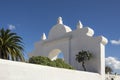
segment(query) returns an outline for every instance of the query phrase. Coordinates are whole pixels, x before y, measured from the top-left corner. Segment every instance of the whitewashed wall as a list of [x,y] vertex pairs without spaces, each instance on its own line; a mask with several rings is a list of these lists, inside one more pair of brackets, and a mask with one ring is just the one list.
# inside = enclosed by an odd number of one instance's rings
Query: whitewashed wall
[[86,72],[73,70],[64,69],[51,67],[38,65],[25,63],[17,62],[16,62],[5,60],[0,59],[0,80],[102,80],[101,75],[100,75],[97,73]]
[[87,71],[91,72],[95,72],[101,74],[103,77],[104,79],[105,75],[105,46],[107,43],[108,42],[106,38],[102,36],[94,36],[94,30],[88,27],[83,27],[82,23],[80,21],[77,25],[77,28],[74,30],[73,30],[68,26],[64,25],[61,17],[59,17],[56,25],[55,25],[51,28],[49,32],[48,37],[46,37],[44,33],[42,37],[41,36],[41,40],[35,43],[35,47],[33,51],[30,53],[29,54],[30,58],[32,56],[44,56],[48,57],[52,60],[56,59],[60,51],[61,52],[62,52],[64,57],[64,61],[69,64],[73,66],[74,68],[79,70],[83,70],[82,66],[75,60],[76,56],[80,51],[84,50],[88,50],[93,54],[93,58],[90,60],[85,62],[86,67]]

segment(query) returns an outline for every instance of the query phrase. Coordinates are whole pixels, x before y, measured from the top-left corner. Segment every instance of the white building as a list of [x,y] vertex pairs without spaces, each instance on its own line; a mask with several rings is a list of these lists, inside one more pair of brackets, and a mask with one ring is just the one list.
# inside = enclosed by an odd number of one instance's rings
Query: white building
[[31,54],[30,52],[30,57],[33,56],[46,56],[50,58],[52,60],[56,59],[59,53],[62,52],[64,56],[64,60],[75,68],[80,70],[84,70],[83,69],[79,63],[75,60],[76,54],[78,54],[79,51],[84,50],[88,50],[92,53],[94,57],[89,61],[86,62],[86,65],[87,71],[94,72],[101,74],[103,77],[105,73],[105,46],[107,43],[108,42],[106,38],[102,36],[100,36],[94,37],[94,32],[91,28],[87,27],[83,27],[82,23],[79,21],[76,27],[76,30],[71,31],[73,30],[68,26],[64,25],[61,17],[59,17],[56,25],[53,26],[49,33],[48,38],[46,36],[44,32],[42,38],[41,36],[41,41],[36,42],[35,44],[35,48]]

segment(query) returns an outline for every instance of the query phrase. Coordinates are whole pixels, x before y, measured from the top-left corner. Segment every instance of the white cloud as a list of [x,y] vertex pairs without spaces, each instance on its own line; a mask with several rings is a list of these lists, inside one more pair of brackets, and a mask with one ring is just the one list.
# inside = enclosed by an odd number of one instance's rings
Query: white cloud
[[109,41],[112,43],[110,44],[120,45],[120,39],[118,40],[113,40]]
[[107,65],[111,67],[112,67],[112,69],[116,70],[120,70],[120,61],[113,57],[108,57],[105,59],[106,65]]
[[10,30],[14,30],[16,27],[14,25],[10,24],[9,23],[8,27]]

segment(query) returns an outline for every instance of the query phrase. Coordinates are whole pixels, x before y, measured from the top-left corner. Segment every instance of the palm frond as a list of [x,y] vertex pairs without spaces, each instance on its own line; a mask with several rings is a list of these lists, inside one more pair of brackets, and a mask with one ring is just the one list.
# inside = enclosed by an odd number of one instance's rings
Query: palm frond
[[0,58],[7,59],[15,60],[24,61],[24,56],[23,51],[24,49],[23,48],[24,46],[23,45],[22,38],[15,33],[13,33],[9,30],[7,29],[6,31],[3,27],[1,30],[0,28]]

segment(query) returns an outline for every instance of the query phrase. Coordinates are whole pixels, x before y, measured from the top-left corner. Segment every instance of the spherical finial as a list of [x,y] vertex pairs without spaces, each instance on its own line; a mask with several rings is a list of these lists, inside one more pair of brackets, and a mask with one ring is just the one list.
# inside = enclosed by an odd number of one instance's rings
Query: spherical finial
[[62,17],[59,17],[57,23],[59,24],[63,24]]
[[83,26],[80,20],[77,25],[77,29],[83,28]]
[[46,40],[46,36],[44,32],[41,38],[41,40]]

